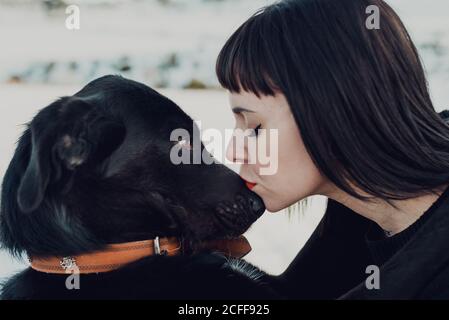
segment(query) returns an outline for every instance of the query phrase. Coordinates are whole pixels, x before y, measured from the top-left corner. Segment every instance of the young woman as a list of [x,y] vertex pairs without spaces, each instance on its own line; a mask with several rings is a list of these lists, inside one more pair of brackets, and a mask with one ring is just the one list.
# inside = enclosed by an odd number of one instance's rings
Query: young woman
[[[324,220],[289,268],[279,279],[278,289],[288,298],[449,298],[449,152],[449,127],[434,109],[428,90],[425,75],[417,50],[400,19],[389,5],[380,0],[286,0],[263,8],[243,24],[225,44],[217,60],[217,75],[222,86],[229,90],[231,106],[239,129],[255,129],[254,134],[244,140],[232,139],[227,151],[227,158],[242,163],[241,176],[252,190],[262,197],[269,212],[278,211],[312,195],[324,195],[330,198]],[[269,129],[278,129],[278,171],[272,175],[261,175],[262,165],[247,145],[252,138],[274,150],[274,144],[268,138]],[[378,18],[379,28],[371,28],[368,20]]]

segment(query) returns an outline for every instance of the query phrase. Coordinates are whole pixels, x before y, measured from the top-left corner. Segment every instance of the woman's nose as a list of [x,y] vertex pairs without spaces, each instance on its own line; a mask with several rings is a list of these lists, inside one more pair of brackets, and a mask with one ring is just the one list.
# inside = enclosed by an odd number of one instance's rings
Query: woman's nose
[[236,139],[235,135],[233,135],[230,140],[227,147],[226,154],[226,158],[230,161],[236,163],[246,163],[247,158],[246,151],[244,143],[238,142],[242,139]]

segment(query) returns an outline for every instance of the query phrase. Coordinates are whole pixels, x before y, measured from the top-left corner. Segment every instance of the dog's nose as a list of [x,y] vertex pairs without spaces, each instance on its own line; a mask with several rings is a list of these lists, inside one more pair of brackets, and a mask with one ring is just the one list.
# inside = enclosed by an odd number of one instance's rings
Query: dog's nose
[[265,210],[265,206],[262,200],[258,195],[253,193],[248,199],[250,207],[255,214],[259,216],[263,214]]

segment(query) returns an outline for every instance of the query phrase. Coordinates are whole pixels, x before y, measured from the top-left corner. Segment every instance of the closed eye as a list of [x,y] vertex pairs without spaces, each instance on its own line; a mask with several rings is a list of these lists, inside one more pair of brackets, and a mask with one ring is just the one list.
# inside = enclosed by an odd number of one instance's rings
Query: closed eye
[[251,132],[250,136],[255,137],[257,137],[259,135],[259,131],[261,128],[261,124],[259,124],[256,128],[252,129]]

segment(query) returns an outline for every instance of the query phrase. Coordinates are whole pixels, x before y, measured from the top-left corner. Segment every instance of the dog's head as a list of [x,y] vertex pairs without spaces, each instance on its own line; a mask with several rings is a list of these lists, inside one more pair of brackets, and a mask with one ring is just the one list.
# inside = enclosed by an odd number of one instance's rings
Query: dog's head
[[[3,180],[0,223],[3,246],[17,253],[25,251],[33,255],[70,255],[98,249],[107,244],[153,238],[157,236],[178,236],[193,242],[241,235],[265,210],[261,199],[247,188],[239,176],[221,164],[206,164],[203,157],[200,164],[175,164],[170,156],[177,153],[195,154],[195,143],[186,139],[194,139],[198,134],[191,119],[176,104],[145,85],[116,76],[106,76],[91,82],[74,96],[64,97],[41,110],[29,124],[19,141],[15,153]],[[172,139],[171,134],[176,129],[183,129],[190,134],[179,142]],[[208,155],[200,142],[201,153]]]

